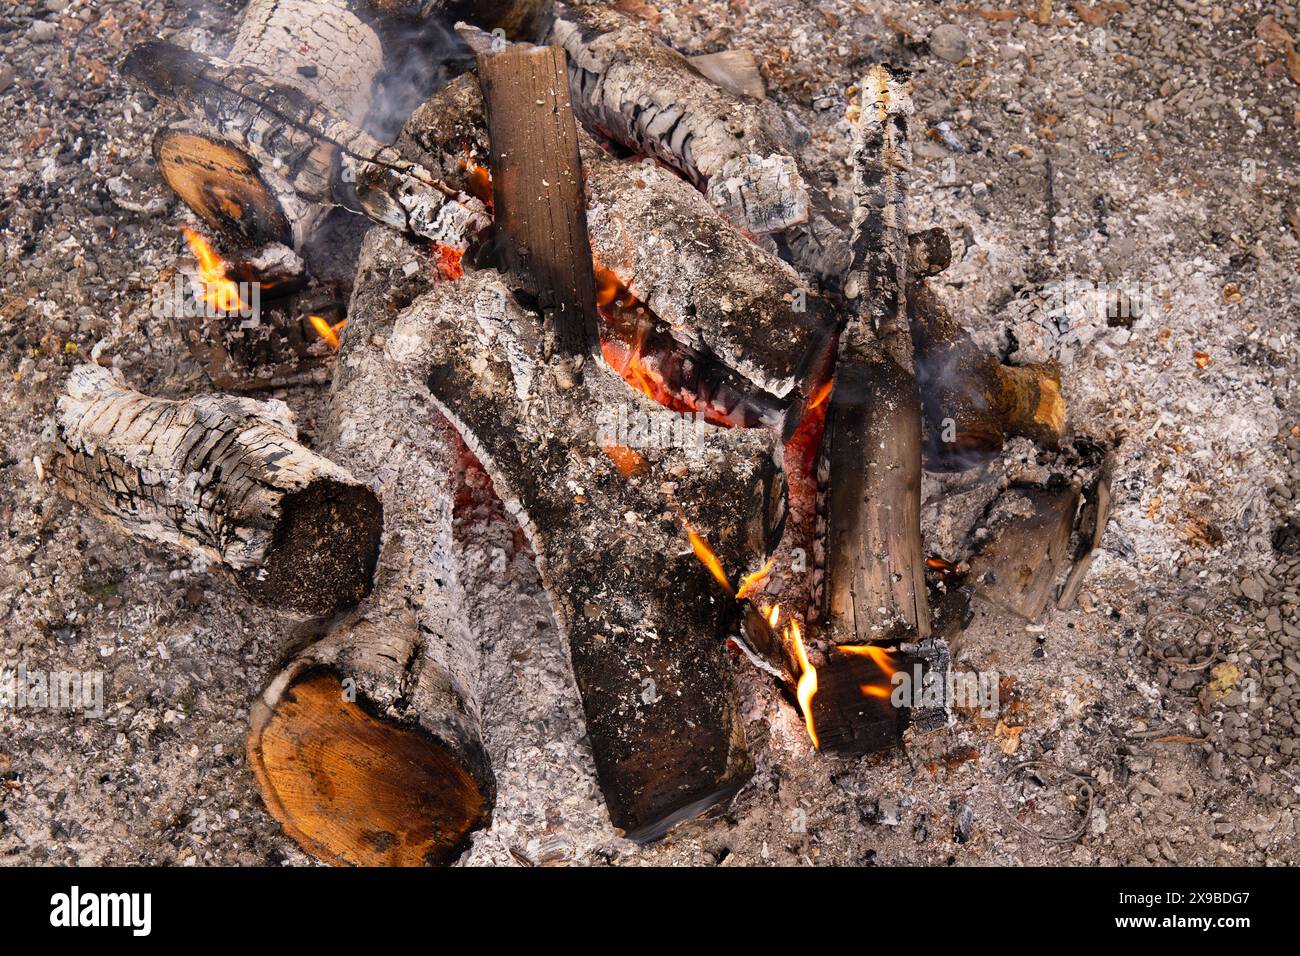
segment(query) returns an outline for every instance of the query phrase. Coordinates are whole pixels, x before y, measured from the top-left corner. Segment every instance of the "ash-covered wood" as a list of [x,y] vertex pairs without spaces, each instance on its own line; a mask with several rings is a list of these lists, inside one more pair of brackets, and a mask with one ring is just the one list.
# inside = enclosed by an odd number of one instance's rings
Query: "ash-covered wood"
[[738,226],[759,235],[808,221],[808,191],[788,149],[789,129],[784,117],[769,103],[728,94],[690,65],[688,60],[654,38],[642,25],[610,9],[597,6],[571,7],[557,4],[546,41],[564,46],[569,56],[575,108],[585,124],[646,155],[657,158],[679,170],[709,195],[710,201]]
[[707,195],[709,202],[740,230],[755,236],[772,236],[777,246],[832,287],[837,287],[850,260],[842,224],[825,195],[802,174],[794,154],[802,138],[774,103],[735,93],[711,80],[689,60],[656,39],[643,25],[606,7],[555,5],[545,42],[561,44],[569,54],[574,106],[580,120],[589,128],[643,155],[655,158],[678,170]]
[[370,590],[383,512],[375,495],[346,470],[300,445],[286,405],[224,395],[209,395],[178,401],[146,397],[128,387],[114,374],[93,364],[74,369],[58,402],[55,474],[60,493],[128,534],[173,545],[197,557],[229,566],[240,584],[261,603],[308,615],[327,615],[356,604]]
[[338,204],[377,222],[462,252],[473,244],[490,223],[481,201],[445,186],[420,166],[409,162],[348,121],[329,112],[296,87],[270,78],[255,70],[153,40],[134,49],[123,64],[123,73],[142,83],[155,94],[256,158],[262,170],[272,168],[282,171],[288,187],[310,204]]
[[1063,609],[1073,606],[1091,565],[1101,546],[1110,516],[1113,502],[1111,488],[1115,459],[1114,454],[1107,454],[1094,479],[1083,490],[1084,504],[1076,527],[1080,537],[1079,546],[1073,557],[1074,562],[1058,596],[1057,607]]
[[[296,88],[328,112],[361,127],[371,107],[373,90],[385,58],[380,38],[370,21],[375,14],[366,0],[251,0],[244,10],[236,37],[226,60],[250,68],[279,83]],[[162,176],[180,198],[214,230],[251,246],[274,240],[303,249],[329,209],[299,198],[272,163],[261,169],[256,158],[198,123],[161,130],[153,145]]]
[[454,861],[471,833],[489,821],[496,789],[481,739],[478,699],[478,670],[481,636],[468,632],[452,534],[460,446],[450,425],[430,406],[426,380],[430,368],[419,351],[387,348],[401,309],[430,283],[427,271],[405,269],[424,254],[376,228],[364,245],[332,394],[327,441],[331,454],[374,483],[384,504],[384,534],[374,593],[352,616],[334,624],[322,640],[302,653],[276,678],[253,709],[247,750],[268,808],[300,845],[324,860],[365,865],[413,865]]
[[501,30],[505,36],[514,39],[532,38],[536,32],[539,18],[550,0],[365,0],[369,5],[376,9],[414,19],[422,19],[438,16],[449,22],[466,21],[488,30]]
[[560,47],[534,47],[514,43],[500,52],[479,54],[478,64],[489,132],[496,242],[507,269],[518,279],[545,322],[545,352],[571,357],[594,354],[598,341],[595,282],[588,239],[586,209],[576,127],[569,101],[565,55]]
[[[580,129],[590,243],[597,263],[666,327],[666,331],[699,357],[682,356],[682,362],[700,370],[699,405],[714,405],[721,418],[730,412],[714,400],[712,364],[724,365],[748,380],[746,403],[762,409],[761,419],[772,424],[781,415],[782,403],[809,385],[811,357],[828,349],[832,327],[820,298],[788,265],[739,234],[693,188],[652,162],[615,160]],[[430,167],[447,182],[483,197],[490,196],[491,185],[485,173],[487,148],[482,99],[475,76],[463,74],[415,111],[396,147],[409,159]]]
[[482,462],[510,513],[518,517],[532,545],[556,617],[568,637],[601,786],[614,824],[638,839],[647,839],[731,796],[750,774],[723,645],[739,610],[728,592],[694,555],[688,528],[709,544],[730,579],[761,564],[780,514],[780,493],[771,432],[716,429],[702,424],[675,438],[644,441],[622,424],[670,414],[642,397],[598,362],[589,362],[579,384],[541,360],[542,325],[491,272],[479,272],[423,296],[402,314],[386,347],[395,353],[420,352],[429,355],[431,395]]
[[957,470],[971,467],[995,456],[1009,437],[1022,436],[1051,449],[1058,446],[1064,431],[1066,408],[1061,394],[1059,366],[1052,362],[1009,367],[978,347],[969,334],[950,314],[928,282],[910,283],[907,296],[918,378],[921,386],[927,433],[926,462],[930,470]]

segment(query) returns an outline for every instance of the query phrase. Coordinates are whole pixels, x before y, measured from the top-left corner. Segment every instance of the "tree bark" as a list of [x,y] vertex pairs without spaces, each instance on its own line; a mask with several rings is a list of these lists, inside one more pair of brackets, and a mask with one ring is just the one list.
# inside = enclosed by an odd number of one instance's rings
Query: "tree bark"
[[378,549],[382,510],[375,496],[348,471],[298,444],[291,416],[284,404],[214,394],[180,401],[146,397],[126,387],[112,372],[85,364],[72,372],[57,408],[58,444],[54,472],[61,493],[128,534],[173,545],[195,556],[229,566],[241,586],[262,603],[310,616],[328,615],[356,604],[369,592]]

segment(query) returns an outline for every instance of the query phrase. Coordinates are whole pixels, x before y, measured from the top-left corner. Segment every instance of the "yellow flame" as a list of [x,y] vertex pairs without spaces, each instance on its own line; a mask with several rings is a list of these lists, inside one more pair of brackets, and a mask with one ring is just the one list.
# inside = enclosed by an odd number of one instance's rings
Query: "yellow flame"
[[768,620],[769,626],[775,629],[779,623],[780,615],[780,605],[776,604],[771,607],[768,613]]
[[742,577],[740,586],[737,591],[735,596],[737,600],[744,599],[757,589],[769,575],[775,564],[775,555],[758,570]]
[[182,226],[182,231],[186,241],[195,257],[199,270],[199,277],[205,287],[204,300],[219,311],[226,312],[240,311],[244,309],[244,305],[238,293],[238,284],[226,276],[226,263],[201,234],[187,226]]
[[898,671],[890,656],[890,652],[885,648],[873,645],[840,645],[836,648],[843,653],[869,657],[886,676],[891,676]]
[[713,576],[726,590],[730,595],[735,593],[719,559],[706,542],[688,525],[686,528],[692,549],[696,557],[710,572]]
[[815,749],[820,749],[819,739],[814,726],[812,707],[812,701],[818,690],[818,681],[816,669],[811,663],[804,647],[798,621],[792,619],[787,629],[786,635],[792,645],[801,670],[796,689],[796,695],[803,713],[808,734]]
[[347,319],[340,321],[332,326],[321,316],[313,314],[308,316],[309,322],[317,333],[332,349],[337,351],[340,347],[340,341],[337,333],[345,327]]

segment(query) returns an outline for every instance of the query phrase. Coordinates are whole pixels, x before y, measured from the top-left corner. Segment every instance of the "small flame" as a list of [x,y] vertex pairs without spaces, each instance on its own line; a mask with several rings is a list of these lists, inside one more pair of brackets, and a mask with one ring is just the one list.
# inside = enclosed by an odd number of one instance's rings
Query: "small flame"
[[692,549],[696,557],[709,571],[716,580],[724,587],[728,594],[734,594],[734,591],[719,559],[709,546],[706,541],[687,525],[686,528]]
[[333,325],[320,315],[313,314],[308,316],[308,320],[318,335],[335,351],[339,350],[341,344],[337,334],[345,327],[347,320],[345,319]]
[[886,676],[891,676],[899,670],[893,663],[889,651],[882,647],[874,645],[840,645],[836,648],[841,652],[869,657]]
[[735,596],[738,601],[745,598],[758,589],[772,571],[776,560],[774,555],[760,569],[742,577],[740,586],[737,591]]
[[820,749],[819,739],[814,726],[812,707],[812,701],[818,690],[817,671],[810,661],[803,644],[801,633],[797,620],[792,619],[786,630],[786,637],[791,643],[800,667],[800,673],[796,689],[796,696],[804,716],[807,731],[815,749]]
[[223,312],[241,312],[245,307],[238,293],[238,284],[229,278],[227,264],[213,248],[204,236],[187,226],[182,226],[183,235],[196,260],[199,270],[199,277],[205,288],[203,300],[217,310]]
[[768,613],[768,625],[774,629],[778,626],[780,616],[780,604],[774,604]]

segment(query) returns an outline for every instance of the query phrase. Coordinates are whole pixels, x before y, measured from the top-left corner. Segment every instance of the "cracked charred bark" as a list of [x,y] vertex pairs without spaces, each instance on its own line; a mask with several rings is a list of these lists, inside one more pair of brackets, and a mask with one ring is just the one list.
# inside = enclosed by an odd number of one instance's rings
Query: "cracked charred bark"
[[382,517],[379,501],[351,473],[299,444],[290,412],[284,404],[214,394],[178,401],[147,397],[130,389],[110,371],[85,364],[72,372],[57,408],[58,443],[54,471],[60,493],[128,534],[173,545],[191,554],[229,566],[241,586],[262,603],[307,615],[326,615],[356,604],[370,589]]

